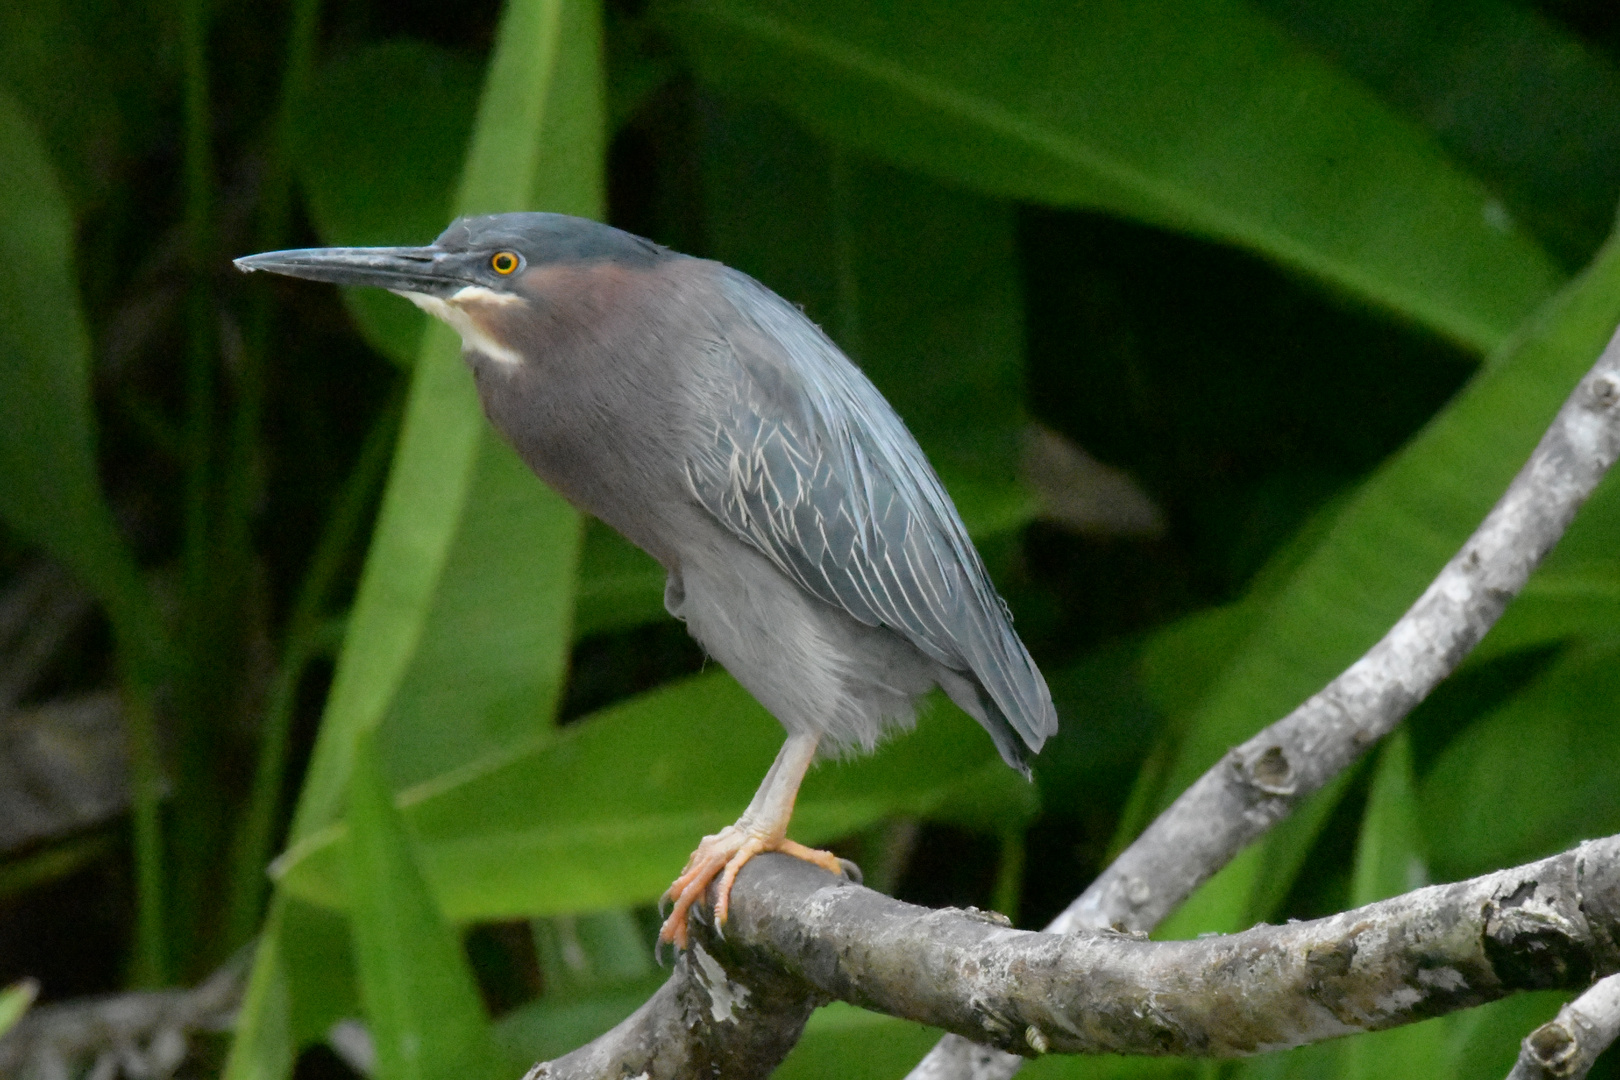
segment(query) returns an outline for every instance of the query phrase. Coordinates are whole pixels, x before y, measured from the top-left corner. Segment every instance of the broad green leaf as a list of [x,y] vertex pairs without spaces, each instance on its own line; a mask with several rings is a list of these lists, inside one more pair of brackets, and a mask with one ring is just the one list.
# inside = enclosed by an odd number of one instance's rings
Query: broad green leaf
[[426,780],[549,729],[566,674],[579,528],[578,514],[560,497],[545,487],[491,430],[481,435],[468,503],[432,601],[420,641],[383,727],[381,748],[396,788]]
[[[904,1075],[934,1045],[941,1033],[936,1029],[860,1009],[842,1002],[834,1002],[813,1013],[798,1044],[772,1075],[779,1080],[836,1076],[844,1080],[885,1080]],[[631,1014],[658,988],[659,980],[630,989],[557,1004],[542,999],[513,1011],[497,1023],[497,1035],[509,1058],[524,1063],[554,1059],[594,1039]],[[1192,1076],[1193,1063],[1165,1058],[1085,1057],[1052,1056],[1030,1062],[1019,1075],[1044,1080],[1161,1080]]]
[[1445,148],[1499,192],[1505,207],[1569,265],[1584,264],[1608,231],[1620,182],[1620,132],[1609,120],[1620,107],[1620,72],[1600,51],[1536,8],[1503,0],[1257,0],[1256,7],[1375,91],[1387,104],[1425,125]]
[[1350,903],[1357,908],[1429,885],[1415,786],[1410,732],[1404,725],[1389,737],[1380,749],[1358,840]]
[[[1405,724],[1387,739],[1379,752],[1360,831],[1352,879],[1351,906],[1359,907],[1428,885],[1428,875],[1413,773],[1413,760],[1410,731]],[[1347,1080],[1398,1080],[1403,1077],[1426,1080],[1448,1074],[1451,1052],[1449,1016],[1368,1037],[1355,1037],[1342,1044],[1340,1076]]]
[[377,1057],[377,1076],[383,1080],[438,1080],[495,1078],[502,1070],[469,964],[454,930],[443,920],[413,860],[406,835],[378,761],[372,735],[366,735],[356,749],[348,805],[349,836],[346,866],[353,902],[350,913],[360,994]]
[[1253,904],[1256,882],[1266,862],[1266,844],[1253,844],[1241,851],[1150,932],[1155,940],[1188,940],[1211,932],[1228,933],[1243,929]]
[[845,1080],[864,1078],[887,1080],[904,1075],[924,1056],[943,1033],[937,1029],[875,1013],[841,1002],[834,1002],[813,1012],[799,1041],[772,1076],[774,1080],[805,1080],[835,1076]]
[[1452,1016],[1453,1074],[1459,1080],[1471,1080],[1475,1077],[1507,1076],[1517,1059],[1522,1039],[1539,1026],[1552,1019],[1571,995],[1562,991],[1533,991],[1514,995]]
[[1419,435],[1349,498],[1318,544],[1265,605],[1263,619],[1194,713],[1165,794],[1167,799],[1180,792],[1233,745],[1284,714],[1331,679],[1384,633],[1478,524],[1525,459],[1565,397],[1599,353],[1620,316],[1620,248],[1611,242],[1587,271],[1553,301]]
[[656,561],[609,527],[594,519],[588,519],[585,524],[580,556],[579,579],[574,628],[576,639],[608,633],[670,618],[664,606],[665,571]]
[[662,979],[655,962],[653,937],[640,925],[633,910],[622,908],[571,915],[562,915],[532,921],[533,941],[543,980],[545,998],[552,1003],[592,997],[632,985]]
[[1620,727],[1614,723],[1614,703],[1620,693],[1620,645],[1613,639],[1569,647],[1537,680],[1488,715],[1477,720],[1451,742],[1422,782],[1423,822],[1438,875],[1450,880],[1556,853],[1583,839],[1620,832]]
[[1276,918],[1329,819],[1356,778],[1357,770],[1351,769],[1343,772],[1308,799],[1268,833],[1261,843],[1262,852],[1259,872],[1251,882],[1243,917],[1231,929],[1239,929]]
[[[1117,831],[1112,850],[1122,851],[1180,791],[1165,788],[1180,756],[1185,734],[1199,706],[1261,622],[1267,606],[1324,535],[1337,507],[1332,503],[1312,516],[1258,571],[1242,601],[1192,613],[1154,631],[1144,643],[1139,667],[1144,695],[1167,717],[1158,745],[1137,777]],[[1262,859],[1269,874],[1251,894],[1241,885],[1229,892],[1223,883],[1207,887],[1223,895],[1213,909],[1231,913],[1234,928],[1268,916],[1287,891],[1314,838],[1338,798],[1336,791],[1323,793],[1296,811],[1296,822],[1268,840],[1268,850]],[[1177,920],[1194,932],[1207,928],[1194,918]],[[1187,936],[1172,929],[1165,931],[1167,937]],[[1222,871],[1229,882],[1236,874]]]
[[[150,91],[155,81],[175,80],[177,60],[165,42],[159,8],[133,7],[113,0],[14,0],[0,7],[0,82],[39,126],[39,135],[59,171],[66,196],[79,213],[107,204],[129,177],[113,165],[122,155],[139,156],[166,136],[157,111],[172,106]],[[91,267],[91,279],[128,271],[116,265],[100,270]]]
[[95,429],[90,397],[90,345],[73,268],[74,222],[39,135],[17,104],[0,87],[0,478],[0,517],[69,567],[104,603],[128,662],[150,669],[160,648],[161,624],[132,557],[119,536],[101,490],[96,464]]
[[665,22],[688,47],[702,79],[778,102],[839,144],[996,195],[1063,206],[1092,207],[1248,247],[1480,349],[1495,347],[1556,285],[1560,275],[1535,243],[1503,216],[1493,194],[1454,165],[1424,130],[1392,113],[1368,91],[1295,43],[1281,28],[1236,0],[1074,4],[1028,0],[1014,7],[912,2],[876,9],[852,0],[727,0],[663,7]]
[[603,219],[606,209],[607,106],[603,70],[603,44],[602,5],[592,0],[562,0],[557,18],[555,71],[550,76],[526,208]]
[[14,983],[0,991],[0,1039],[20,1020],[35,1000],[39,987],[37,982],[30,979]]
[[1135,776],[1161,736],[1166,719],[1146,693],[1141,671],[1145,640],[1137,636],[1108,643],[1066,668],[1047,667],[1044,672],[1060,719],[1059,729],[1031,762],[1042,804],[1054,813],[1084,816],[1086,807],[1114,807],[1124,800]]
[[[544,486],[491,429],[484,425],[467,506],[436,591],[421,640],[383,730],[383,744],[396,787],[446,773],[487,753],[526,739],[550,726],[561,691],[570,647],[573,597],[580,540],[580,516],[559,496]],[[604,213],[605,140],[599,4],[594,0],[564,0],[556,16],[556,62],[546,87],[525,207],[598,218]]]
[[[324,243],[336,246],[427,244],[449,224],[456,178],[462,166],[478,100],[478,65],[427,43],[399,39],[371,45],[322,68],[293,117],[291,156],[315,226]],[[409,366],[417,358],[428,317],[404,299],[380,289],[344,289],[344,300],[367,342],[398,365]]]
[[[461,521],[486,425],[454,331],[435,322],[426,334],[417,360],[400,440],[294,825],[294,841],[337,817],[355,741],[381,723],[407,673],[425,629],[439,581]],[[484,213],[524,206],[531,200],[541,142],[541,124],[556,55],[562,0],[512,0],[503,15],[456,204],[457,214]]]
[[292,839],[303,837],[340,815],[344,789],[356,741],[383,721],[421,640],[438,582],[462,517],[484,425],[470,377],[459,357],[459,340],[451,329],[435,323],[426,334],[422,356],[415,369],[399,442],[330,693],[294,821]]
[[278,898],[272,905],[253,951],[252,974],[234,1025],[232,1044],[223,1073],[224,1080],[282,1080],[292,1074],[298,1049],[293,1034],[290,1016],[290,991],[283,952],[284,944],[282,921],[283,902]]
[[1479,647],[1473,659],[1483,660],[1528,648],[1580,637],[1608,637],[1620,623],[1620,551],[1614,540],[1620,533],[1620,484],[1609,479],[1599,487],[1563,539]]
[[1085,1056],[1049,1055],[1032,1061],[1018,1073],[1029,1080],[1190,1080],[1194,1077],[1207,1076],[1212,1062],[1177,1058],[1104,1055],[1093,1057]]
[[[784,739],[780,726],[730,677],[716,671],[649,692],[570,727],[531,749],[518,748],[403,792],[399,804],[417,842],[422,871],[447,915],[455,920],[494,919],[592,910],[652,901],[664,890],[699,838],[737,819]],[[979,725],[938,697],[913,733],[894,738],[874,756],[823,764],[811,772],[800,793],[790,833],[804,843],[824,842],[897,814],[925,816],[950,802],[965,804],[970,797],[993,806],[1017,808],[1026,783],[1003,765]],[[337,825],[313,835],[289,851],[276,866],[282,890],[316,903],[341,906],[343,828]]]
[[235,1036],[224,1075],[227,1080],[279,1080],[290,1075],[300,1048],[323,1040],[335,1022],[358,1015],[360,1007],[354,977],[348,921],[339,914],[278,895],[263,926],[254,952],[252,977],[234,1029]]
[[287,978],[288,1013],[291,1042],[297,1048],[325,1040],[336,1021],[360,1015],[361,1007],[351,923],[341,914],[283,897],[275,930]]
[[535,1062],[551,1060],[569,1053],[605,1033],[640,1007],[665,981],[667,973],[635,983],[583,997],[554,1000],[548,995],[519,1007],[501,1017],[495,1025],[495,1036],[506,1058],[522,1069]]
[[[473,483],[485,424],[454,333],[436,323],[425,335],[414,369],[403,429],[377,523],[291,834],[296,843],[340,816],[356,745],[383,721],[405,677],[427,625],[436,590],[462,519],[467,493]],[[510,0],[503,12],[454,209],[458,213],[479,213],[523,207],[533,195],[545,102],[550,89],[563,0]],[[231,1079],[278,1080],[289,1063],[271,1056],[284,1042],[270,1038],[234,1047],[227,1071]],[[277,962],[256,966],[240,1022],[250,1030],[270,1030],[275,1022],[255,1011],[277,1006],[273,983],[290,975]],[[272,910],[272,925],[292,900],[278,895]],[[267,957],[278,957],[269,940]]]

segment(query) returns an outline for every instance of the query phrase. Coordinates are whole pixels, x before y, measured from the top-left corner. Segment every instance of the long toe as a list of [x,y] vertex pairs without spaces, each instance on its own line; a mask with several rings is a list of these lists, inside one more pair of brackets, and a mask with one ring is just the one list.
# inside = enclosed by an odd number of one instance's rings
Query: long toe
[[728,915],[730,894],[738,873],[755,855],[769,851],[780,851],[818,866],[836,875],[842,875],[842,864],[836,856],[824,850],[814,849],[784,838],[768,836],[735,825],[705,838],[689,859],[685,869],[665,893],[663,899],[672,902],[672,908],[660,931],[659,943],[672,943],[682,951],[688,947],[689,935],[688,919],[692,905],[703,896],[716,877],[720,878],[714,903],[716,925],[724,925]]

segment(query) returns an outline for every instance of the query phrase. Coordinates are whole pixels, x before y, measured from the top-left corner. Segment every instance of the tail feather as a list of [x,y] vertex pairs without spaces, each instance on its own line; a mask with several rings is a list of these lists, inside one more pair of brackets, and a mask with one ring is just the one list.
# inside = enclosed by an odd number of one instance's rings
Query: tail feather
[[970,673],[958,672],[941,666],[937,674],[937,681],[949,698],[984,727],[1004,761],[1027,779],[1031,778],[1030,757],[1043,746],[1046,737],[1056,731],[1055,714],[1051,707],[1049,695],[1045,697],[1048,713],[1027,734],[1014,724],[978,680]]

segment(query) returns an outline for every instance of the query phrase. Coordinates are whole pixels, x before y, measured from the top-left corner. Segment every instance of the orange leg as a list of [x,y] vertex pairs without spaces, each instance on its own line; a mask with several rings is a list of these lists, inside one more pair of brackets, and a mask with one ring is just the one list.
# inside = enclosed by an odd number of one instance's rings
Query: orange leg
[[779,850],[841,875],[841,862],[831,853],[806,847],[786,838],[786,830],[799,787],[814,758],[818,735],[790,735],[750,804],[737,823],[703,839],[689,859],[684,870],[662,897],[674,905],[659,934],[660,943],[673,943],[683,951],[689,945],[688,916],[691,905],[701,898],[718,875],[719,881],[715,910],[716,923],[724,925],[729,909],[729,895],[737,873],[755,854]]

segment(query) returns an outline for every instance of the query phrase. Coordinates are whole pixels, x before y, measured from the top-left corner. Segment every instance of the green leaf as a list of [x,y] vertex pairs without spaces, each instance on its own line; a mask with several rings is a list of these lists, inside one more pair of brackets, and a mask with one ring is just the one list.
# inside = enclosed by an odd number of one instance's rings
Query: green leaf
[[[431,607],[473,484],[485,423],[454,332],[435,322],[426,335],[415,368],[401,437],[295,821],[293,839],[305,837],[337,816],[355,741],[382,722],[405,678],[428,623]],[[541,139],[541,124],[556,53],[562,0],[511,0],[503,15],[456,204],[457,214],[481,213],[524,206],[532,196]]]
[[579,516],[564,500],[542,484],[493,431],[486,429],[480,439],[471,491],[416,650],[382,729],[381,747],[395,788],[426,780],[549,729],[566,675],[579,529]]
[[[356,748],[387,716],[429,626],[441,576],[463,525],[465,502],[477,476],[485,425],[453,331],[435,323],[423,337],[398,448],[291,834],[294,842],[331,823],[341,812]],[[550,88],[562,17],[562,0],[509,0],[502,17],[455,206],[457,213],[478,213],[522,207],[533,197],[545,104]],[[276,1038],[277,981],[300,977],[283,953],[274,916],[260,955],[274,961],[256,965],[239,1024],[265,1037],[233,1046],[229,1075],[232,1079],[279,1080],[290,1066],[286,1039]],[[566,624],[548,636],[556,650],[567,647]],[[278,894],[273,914],[292,907],[291,899]],[[530,672],[544,676],[549,661],[543,655]],[[330,956],[309,959],[316,966],[330,964]],[[571,561],[575,550],[570,544],[560,557]],[[599,171],[599,160],[581,166]],[[572,17],[574,26],[593,17]]]
[[65,192],[75,209],[82,212],[111,203],[126,175],[112,164],[147,152],[164,136],[157,111],[165,107],[151,91],[155,79],[166,82],[176,77],[174,53],[165,40],[158,9],[136,8],[110,0],[15,0],[0,7],[0,85],[7,88],[24,111],[36,118],[43,143],[60,172]]
[[290,1075],[300,1048],[325,1039],[334,1022],[359,1015],[360,1004],[354,974],[348,920],[336,913],[279,895],[273,901],[254,952],[252,977],[234,1029],[234,1038],[224,1074],[226,1080],[279,1080]]
[[1473,659],[1480,662],[1512,652],[1579,637],[1607,637],[1620,622],[1620,553],[1613,540],[1620,532],[1620,484],[1610,479],[1603,482],[1555,549],[1478,648]]
[[[535,477],[508,446],[486,424],[464,516],[445,565],[421,639],[384,729],[383,744],[396,787],[444,774],[484,754],[532,738],[549,727],[561,694],[571,642],[571,620],[581,532],[579,514]],[[547,84],[525,207],[598,218],[604,213],[605,127],[601,65],[601,12],[596,0],[567,0],[556,13],[555,67]]]
[[632,985],[663,981],[655,963],[654,938],[640,926],[633,909],[623,908],[533,920],[533,941],[543,980],[545,998],[551,1002],[589,998]]
[[39,984],[30,978],[12,984],[0,991],[0,1038],[13,1027],[29,1009],[38,994]]
[[225,1080],[280,1080],[291,1075],[295,1063],[297,1051],[290,1018],[290,992],[284,956],[283,901],[278,896],[272,904],[254,949],[252,973],[233,1031],[232,1043],[222,1075]]
[[656,561],[609,527],[592,518],[586,520],[581,548],[574,631],[578,639],[634,627],[671,618],[664,605],[665,571]]
[[377,1075],[383,1080],[440,1080],[494,1078],[500,1073],[498,1056],[471,971],[457,935],[441,917],[415,865],[405,832],[376,758],[373,736],[367,735],[356,748],[348,808],[347,873],[353,900],[350,912],[361,997],[377,1057]]
[[603,72],[602,3],[585,0],[560,0],[555,33],[555,68],[549,80],[535,153],[528,208],[602,220],[606,211],[607,106]]
[[324,714],[294,820],[292,838],[303,837],[338,816],[356,741],[382,722],[418,648],[440,577],[464,510],[484,425],[469,375],[459,357],[459,340],[451,329],[435,323],[427,332],[422,356],[415,369],[399,443]]
[[[653,900],[665,889],[698,839],[736,820],[769,766],[783,738],[780,726],[730,677],[716,671],[649,692],[566,729],[535,748],[501,754],[401,793],[400,806],[419,844],[419,862],[444,911],[455,920],[495,919],[620,907]],[[915,732],[894,739],[873,756],[819,766],[808,776],[797,802],[791,834],[805,843],[825,842],[895,814],[926,816],[948,805],[956,815],[970,813],[970,800],[1003,812],[1027,804],[1029,786],[1004,766],[979,725],[937,696]],[[288,852],[276,866],[282,890],[315,903],[338,906],[345,903],[340,868],[344,829],[340,826],[321,831]]]
[[1420,434],[1348,499],[1318,544],[1265,604],[1262,620],[1194,713],[1166,790],[1166,799],[1181,791],[1225,752],[1314,693],[1382,636],[1477,525],[1512,478],[1571,389],[1600,352],[1620,314],[1620,248],[1611,242],[1582,276],[1556,298]]
[[[1387,739],[1379,752],[1359,836],[1352,881],[1351,906],[1359,907],[1428,885],[1428,874],[1414,780],[1410,730],[1404,725]],[[1373,1080],[1377,1078],[1425,1080],[1449,1074],[1451,1052],[1449,1016],[1370,1036],[1357,1036],[1342,1045],[1340,1076],[1347,1080]]]
[[800,1040],[772,1076],[774,1080],[796,1080],[836,1076],[844,1080],[889,1078],[903,1076],[927,1053],[944,1032],[923,1025],[870,1012],[842,1002],[834,1002],[813,1012]]
[[[322,68],[292,116],[291,158],[317,231],[324,242],[338,247],[429,243],[448,224],[456,181],[462,165],[478,101],[479,70],[476,64],[423,41],[397,40],[372,44]],[[344,300],[368,344],[403,367],[415,363],[428,317],[404,299],[380,289],[344,289]]]
[[1555,1017],[1560,1007],[1572,997],[1565,991],[1533,991],[1515,995],[1453,1015],[1453,1076],[1461,1080],[1477,1077],[1507,1076],[1518,1058],[1522,1039],[1532,1031]]
[[1248,247],[1480,349],[1492,348],[1555,287],[1560,275],[1536,244],[1504,218],[1493,195],[1454,165],[1424,131],[1389,110],[1363,88],[1296,44],[1282,29],[1235,0],[1074,5],[1053,0],[1027,0],[1013,7],[912,2],[876,10],[855,1],[723,0],[661,9],[707,81],[783,104],[828,138],[889,161],[1001,196],[1065,206],[1092,207]]
[[523,1005],[502,1016],[495,1026],[495,1036],[507,1059],[523,1065],[557,1058],[575,1050],[603,1034],[629,1016],[657,991],[668,976],[661,975],[585,997],[553,1000],[549,995]]
[[120,538],[101,491],[96,461],[94,420],[90,401],[90,347],[73,266],[74,222],[38,134],[14,100],[0,88],[0,477],[0,514],[21,533],[70,567],[104,604],[129,661],[151,667],[160,651],[163,630],[132,556]]
[[1414,782],[1410,731],[1404,726],[1387,738],[1379,753],[1361,827],[1352,882],[1351,907],[1359,907],[1423,887],[1429,883]]
[[1430,839],[1436,871],[1446,879],[1454,879],[1556,853],[1581,840],[1620,831],[1620,730],[1613,720],[1613,704],[1620,691],[1620,644],[1612,639],[1569,647],[1539,678],[1495,710],[1473,723],[1444,750],[1422,783],[1423,825]]
[[1540,10],[1504,0],[1308,0],[1258,0],[1256,7],[1375,91],[1390,105],[1428,127],[1443,146],[1501,194],[1504,206],[1571,266],[1584,264],[1609,229],[1620,184],[1620,132],[1609,120],[1620,108],[1620,73],[1601,51]]

